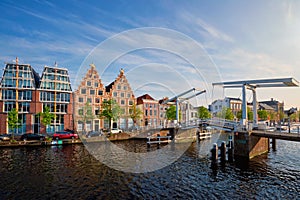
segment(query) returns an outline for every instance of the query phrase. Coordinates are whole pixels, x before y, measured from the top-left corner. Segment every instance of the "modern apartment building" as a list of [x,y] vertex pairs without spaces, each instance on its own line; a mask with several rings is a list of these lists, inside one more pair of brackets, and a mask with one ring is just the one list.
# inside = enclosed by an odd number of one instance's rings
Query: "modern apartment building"
[[[39,133],[52,132],[56,130],[73,129],[72,108],[71,99],[72,101],[71,87],[68,75],[68,71],[65,69],[45,66],[41,79],[30,64],[19,64],[17,58],[15,63],[6,63],[1,81],[0,96],[0,119],[1,123],[0,128],[0,133],[9,133],[7,114],[14,108],[18,111],[18,119],[20,119],[20,126],[17,131],[17,133]],[[52,113],[56,114],[56,118],[47,128],[40,123],[39,113],[42,112],[47,105]]]
[[[39,102],[37,102],[37,106],[42,106],[38,109],[43,112],[46,106],[50,108],[50,112],[55,114],[55,118],[51,124],[47,128],[46,132],[52,132],[67,129],[74,130],[73,119],[73,96],[72,92],[71,85],[67,69],[63,68],[45,66],[42,74],[39,86],[37,89],[39,97]],[[42,129],[41,132],[45,132]]]
[[17,131],[17,133],[23,133],[32,131],[35,117],[36,112],[37,114],[37,109],[35,105],[37,100],[35,97],[37,96],[36,88],[39,84],[39,76],[34,70],[31,65],[27,64],[18,64],[18,59],[16,59],[16,63],[7,63],[4,70],[1,82],[0,103],[0,118],[1,124],[0,129],[0,133],[9,133],[7,114],[14,108],[18,111],[18,119],[21,121],[20,126]]
[[105,87],[102,82],[94,64],[91,64],[89,69],[77,89],[74,93],[74,116],[75,126],[78,131],[88,131],[93,130],[98,131],[104,127],[104,119],[99,117],[101,109],[102,102],[111,98],[108,95],[105,90]]

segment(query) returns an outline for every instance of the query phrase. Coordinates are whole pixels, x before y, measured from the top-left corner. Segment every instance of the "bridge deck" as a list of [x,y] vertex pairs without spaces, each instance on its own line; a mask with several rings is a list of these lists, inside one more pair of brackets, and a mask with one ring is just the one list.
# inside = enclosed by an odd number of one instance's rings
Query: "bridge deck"
[[256,130],[252,132],[252,135],[255,136],[263,137],[268,138],[280,139],[283,140],[296,141],[300,142],[300,134],[290,133],[274,132],[269,132]]

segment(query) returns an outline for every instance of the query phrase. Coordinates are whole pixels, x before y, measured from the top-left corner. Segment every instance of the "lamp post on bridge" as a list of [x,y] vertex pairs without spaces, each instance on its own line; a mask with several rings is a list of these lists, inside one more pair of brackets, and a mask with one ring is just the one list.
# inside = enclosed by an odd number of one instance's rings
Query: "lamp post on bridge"
[[289,109],[287,115],[288,113],[288,133],[291,133],[290,116],[298,111],[297,110],[296,108],[291,108]]

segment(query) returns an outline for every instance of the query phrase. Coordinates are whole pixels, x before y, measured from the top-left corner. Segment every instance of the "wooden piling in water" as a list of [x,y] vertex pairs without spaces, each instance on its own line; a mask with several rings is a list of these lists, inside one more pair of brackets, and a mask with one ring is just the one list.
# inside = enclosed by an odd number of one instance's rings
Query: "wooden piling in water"
[[212,155],[212,160],[213,162],[217,162],[218,160],[218,146],[216,142],[215,144],[214,142],[213,147],[211,151]]
[[226,143],[224,140],[221,144],[220,150],[221,162],[225,162],[226,160]]

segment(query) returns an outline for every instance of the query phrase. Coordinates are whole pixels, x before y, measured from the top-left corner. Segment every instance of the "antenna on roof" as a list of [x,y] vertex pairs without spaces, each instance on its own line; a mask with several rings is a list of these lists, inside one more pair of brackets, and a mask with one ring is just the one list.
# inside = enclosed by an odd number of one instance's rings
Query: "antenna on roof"
[[56,61],[55,61],[54,67],[55,66],[57,69],[58,65]]

